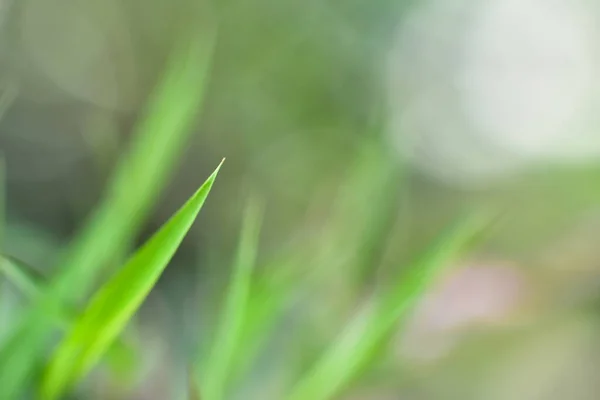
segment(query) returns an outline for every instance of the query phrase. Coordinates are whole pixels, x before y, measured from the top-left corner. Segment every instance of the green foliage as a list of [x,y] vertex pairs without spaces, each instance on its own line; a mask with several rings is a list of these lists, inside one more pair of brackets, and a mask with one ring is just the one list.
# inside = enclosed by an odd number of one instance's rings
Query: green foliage
[[[10,327],[8,338],[0,350],[0,400],[14,400],[30,394],[38,384],[32,378],[38,370],[43,370],[38,396],[50,400],[61,398],[106,355],[108,359],[125,347],[120,336],[168,264],[205,201],[219,169],[215,171],[186,204],[85,303],[99,277],[117,260],[123,259],[164,189],[188,143],[191,127],[205,97],[216,32],[210,29],[188,41],[179,39],[165,75],[153,94],[144,116],[136,128],[128,152],[121,158],[107,189],[89,221],[67,249],[49,282],[39,279],[28,266],[11,259],[0,258],[0,272],[32,302],[20,319]],[[224,400],[235,390],[234,384],[248,369],[288,307],[303,296],[314,296],[316,306],[330,311],[328,315],[345,315],[378,281],[389,237],[399,219],[399,192],[407,194],[404,166],[393,164],[382,149],[362,137],[358,157],[345,169],[341,188],[335,194],[331,219],[317,221],[318,231],[306,242],[296,245],[255,275],[263,208],[251,201],[246,211],[232,274],[207,358],[198,359],[188,383],[191,400]],[[283,398],[290,400],[326,400],[335,398],[378,361],[379,352],[388,347],[391,335],[440,272],[454,260],[487,225],[488,215],[474,214],[460,220],[418,259],[399,280],[381,288],[360,311],[307,370],[291,366],[289,371],[301,373]],[[319,73],[317,60],[306,56],[315,53],[328,67],[336,55],[320,48],[321,39],[316,49],[307,53],[286,45],[286,51],[293,49],[292,64],[302,65],[289,80],[294,84],[280,99],[300,100],[311,107],[297,107],[296,113],[319,109],[314,125],[340,118],[334,111],[311,99],[313,94],[323,89],[320,82],[306,92],[304,81]],[[248,135],[250,144],[261,151],[272,138],[255,110],[264,138]],[[301,166],[315,171],[297,175],[312,185],[321,172],[319,163]],[[48,362],[43,361],[53,332],[64,335]],[[276,74],[259,82],[277,93],[280,89]],[[8,90],[0,99],[0,116],[11,102]],[[313,193],[294,180],[294,191]],[[344,123],[332,129],[347,136]],[[304,329],[318,332],[320,327],[308,324]],[[267,162],[270,170],[277,170],[275,163]],[[320,341],[309,349],[324,347]],[[295,62],[311,58],[311,64]],[[284,18],[276,23],[288,25]]]
[[[12,257],[4,256],[0,256],[0,271],[8,281],[18,290],[20,294],[25,295],[30,301],[38,297],[36,296],[41,296],[46,289],[47,283],[47,278],[42,275],[32,267],[23,262]],[[123,360],[131,360],[135,358],[134,349],[129,346],[120,337],[107,352],[107,358],[113,368],[119,368],[123,364]],[[61,306],[56,317],[56,323],[64,332],[68,332],[72,327],[76,318],[77,314],[74,310],[68,310]]]
[[137,252],[113,278],[104,285],[92,299],[86,309],[57,349],[49,364],[41,390],[42,398],[49,399],[59,398],[69,386],[76,382],[89,371],[123,329],[150,291],[174,254],[195,219],[211,189],[219,168],[217,169],[187,203]]
[[464,219],[443,236],[438,243],[426,251],[423,258],[410,267],[409,272],[386,293],[376,296],[375,301],[355,317],[344,330],[341,335],[310,371],[295,386],[287,397],[288,400],[324,400],[331,399],[350,384],[358,371],[364,367],[365,362],[372,360],[371,354],[380,348],[382,340],[388,337],[390,332],[406,315],[411,306],[419,299],[444,266],[448,266],[454,259],[481,231],[487,225],[488,217],[477,214]]
[[248,302],[252,279],[252,272],[255,262],[259,241],[260,224],[262,212],[256,202],[251,202],[247,209],[230,286],[227,292],[224,309],[220,315],[221,321],[211,347],[212,351],[203,369],[202,382],[202,392],[206,400],[218,400],[224,397],[227,382],[231,375],[232,363],[237,349],[244,345],[243,326],[248,310]]
[[61,264],[57,276],[52,280],[48,289],[34,303],[28,311],[12,329],[9,337],[0,352],[0,399],[12,400],[30,386],[28,382],[44,352],[49,336],[53,329],[54,317],[63,305],[73,305],[85,297],[101,271],[109,263],[125,254],[143,222],[166,184],[189,137],[189,128],[200,107],[204,96],[215,36],[215,31],[210,32],[179,42],[163,80],[157,88],[146,112],[146,116],[138,128],[129,152],[122,160],[116,171],[105,198],[99,205],[90,221],[68,250]]
[[[46,289],[47,281],[41,274],[28,264],[9,256],[0,256],[0,271],[5,278],[22,294],[28,299],[33,300],[42,295]],[[66,329],[71,325],[75,313],[60,307],[56,316],[58,323]]]

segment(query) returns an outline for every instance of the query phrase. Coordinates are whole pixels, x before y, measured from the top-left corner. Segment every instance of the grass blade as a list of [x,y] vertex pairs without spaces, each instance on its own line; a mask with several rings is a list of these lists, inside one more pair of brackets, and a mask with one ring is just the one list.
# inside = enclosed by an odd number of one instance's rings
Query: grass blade
[[326,400],[332,398],[345,388],[372,357],[373,352],[377,350],[414,303],[420,298],[434,278],[440,273],[440,269],[450,263],[482,230],[489,222],[487,215],[476,214],[462,220],[448,232],[442,236],[438,243],[429,249],[419,261],[412,266],[406,276],[387,293],[361,312],[347,327],[336,342],[292,390],[286,400]]
[[232,280],[228,290],[221,322],[218,328],[209,358],[204,369],[202,389],[206,400],[219,400],[223,399],[230,374],[236,350],[239,345],[248,305],[252,278],[252,273],[256,259],[259,242],[260,228],[262,217],[261,207],[254,201],[249,204],[246,212],[236,259]]
[[[29,299],[34,299],[43,293],[46,279],[36,270],[32,267],[21,261],[9,256],[0,256],[0,271],[7,279],[14,286]],[[118,365],[120,360],[124,358],[131,359],[134,357],[134,351],[123,340],[118,340],[109,351],[107,355],[110,358],[113,365]],[[56,317],[56,322],[62,330],[67,331],[71,328],[76,318],[77,313],[72,310],[68,310],[64,308],[60,308],[59,313]]]
[[42,386],[42,397],[46,399],[55,399],[61,396],[69,386],[75,383],[92,368],[123,329],[153,287],[185,236],[203,205],[219,170],[220,165],[187,203],[137,252],[115,276],[102,287],[92,299],[89,305],[68,335],[59,346],[50,362]]
[[189,128],[201,105],[204,95],[214,41],[214,32],[210,31],[208,35],[180,41],[163,80],[155,92],[146,113],[146,117],[138,127],[128,156],[122,160],[109,187],[107,195],[88,224],[72,246],[61,264],[60,274],[52,281],[47,292],[38,299],[19,324],[13,328],[5,344],[0,351],[0,399],[13,400],[25,388],[29,386],[27,381],[46,347],[48,336],[53,326],[52,316],[61,305],[72,305],[86,296],[102,268],[115,257],[124,254],[166,183],[189,136]]
[[[76,300],[86,295],[98,269],[115,255],[123,254],[123,247],[129,244],[160,194],[184,149],[190,132],[190,127],[200,108],[204,94],[214,41],[214,32],[205,36],[185,42],[175,52],[173,63],[169,68],[146,112],[146,116],[136,130],[135,141],[128,155],[119,166],[109,188],[108,196],[100,206],[93,220],[80,236],[80,240],[74,245],[63,266],[63,272],[55,284],[54,291],[66,298]],[[77,282],[77,290],[73,290],[73,282]]]
[[0,271],[2,275],[22,293],[28,298],[32,298],[40,294],[39,289],[38,281],[40,277],[31,267],[11,257],[0,255]]
[[282,270],[287,272],[275,278],[273,272],[256,281],[252,288],[247,307],[245,318],[242,329],[242,335],[244,339],[243,345],[236,350],[231,372],[232,380],[240,379],[251,367],[253,362],[269,339],[285,312],[292,306],[306,284],[308,273],[297,273],[303,270],[299,267],[307,264],[296,261],[286,260],[271,265],[266,270],[271,271],[275,264]]
[[[35,299],[40,296],[43,290],[41,290],[43,277],[39,272],[29,265],[13,257],[5,255],[0,255],[0,273],[22,294],[29,299]],[[67,313],[61,310],[60,314],[56,316],[61,319],[61,324],[68,324],[66,321],[66,315]]]

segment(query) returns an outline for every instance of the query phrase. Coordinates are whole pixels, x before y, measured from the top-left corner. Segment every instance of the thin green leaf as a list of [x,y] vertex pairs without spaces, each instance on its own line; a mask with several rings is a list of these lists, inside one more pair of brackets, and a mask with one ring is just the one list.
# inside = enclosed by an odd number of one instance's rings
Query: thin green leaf
[[308,273],[298,273],[306,263],[286,259],[269,266],[266,270],[271,272],[265,275],[253,285],[249,299],[242,329],[243,345],[237,348],[232,366],[231,375],[233,380],[238,379],[243,376],[251,366],[252,362],[256,357],[272,333],[283,313],[290,307],[306,285]]
[[378,299],[351,321],[339,338],[317,363],[299,382],[292,390],[286,400],[326,400],[332,398],[349,385],[358,372],[371,357],[372,353],[378,349],[381,343],[405,316],[410,308],[424,293],[426,289],[440,272],[443,267],[448,265],[481,231],[489,221],[487,215],[476,214],[462,220],[448,232],[441,237],[440,241],[426,252],[421,260],[414,264],[400,282],[387,293]]
[[[0,256],[0,271],[8,280],[12,284],[23,294],[29,299],[33,299],[42,294],[45,289],[45,283],[46,279],[36,269],[25,263],[11,256]],[[133,350],[123,341],[119,339],[111,348],[108,355],[113,365],[118,366],[123,359],[131,360],[134,356]],[[68,331],[73,324],[76,314],[74,311],[60,308],[56,318],[57,323],[62,330]]]
[[109,186],[106,198],[102,201],[89,223],[77,237],[60,266],[60,273],[51,283],[48,290],[41,296],[13,329],[0,352],[0,400],[12,400],[30,385],[27,381],[45,349],[53,324],[53,317],[63,304],[72,306],[86,296],[101,271],[111,260],[125,253],[169,178],[184,148],[191,131],[189,128],[202,104],[215,40],[215,32],[211,30],[207,34],[179,41],[165,75],[154,94],[142,123],[138,125],[130,151],[120,164]]
[[0,271],[3,276],[21,293],[28,299],[34,299],[41,294],[41,288],[43,277],[39,272],[29,265],[13,257],[5,255],[0,255]]
[[108,191],[108,196],[100,206],[94,218],[75,244],[62,267],[64,271],[56,282],[54,290],[66,298],[76,300],[86,295],[96,276],[95,272],[115,256],[123,254],[160,194],[179,160],[191,131],[190,127],[200,109],[204,96],[214,42],[214,31],[203,36],[195,37],[175,50],[173,61],[146,112],[146,116],[136,128],[136,139],[128,155],[118,167]]
[[195,220],[206,199],[219,170],[220,165],[187,203],[132,257],[120,271],[97,292],[78,321],[56,350],[49,364],[42,386],[41,394],[44,399],[55,399],[63,395],[66,390],[84,376],[98,361],[110,345],[124,328],[157,281]]
[[215,340],[212,344],[212,352],[207,362],[202,379],[203,392],[206,400],[222,400],[226,391],[226,387],[231,371],[236,349],[240,344],[242,330],[247,310],[252,278],[252,272],[255,264],[259,242],[260,226],[262,215],[261,207],[255,202],[251,202],[247,208],[235,264],[233,277],[227,293],[224,310],[222,314],[222,320],[215,336]]

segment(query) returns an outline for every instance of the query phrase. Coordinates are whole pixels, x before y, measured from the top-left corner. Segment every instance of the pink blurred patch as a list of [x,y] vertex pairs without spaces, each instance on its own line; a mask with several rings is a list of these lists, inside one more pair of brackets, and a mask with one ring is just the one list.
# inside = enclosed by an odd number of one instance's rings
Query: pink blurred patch
[[423,299],[416,308],[405,330],[401,332],[399,353],[403,357],[422,359],[438,358],[450,350],[458,339],[458,335],[473,327],[484,325],[489,326],[504,323],[522,303],[527,287],[524,275],[512,264],[503,262],[473,261],[465,265],[451,270]]

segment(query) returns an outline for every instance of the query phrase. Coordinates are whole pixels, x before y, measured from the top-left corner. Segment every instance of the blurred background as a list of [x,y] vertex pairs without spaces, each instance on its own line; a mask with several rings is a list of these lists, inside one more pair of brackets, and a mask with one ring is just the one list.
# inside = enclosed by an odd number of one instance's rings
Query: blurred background
[[[224,156],[228,159],[195,226],[134,322],[142,351],[133,385],[118,384],[101,376],[79,398],[171,399],[186,385],[186,357],[201,350],[220,311],[248,193],[258,194],[266,205],[257,272],[270,278],[293,264],[297,271],[318,271],[319,277],[282,315],[232,399],[279,399],[289,379],[328,343],[368,292],[399,272],[463,212],[480,207],[499,207],[503,216],[483,240],[432,286],[394,340],[394,350],[341,397],[348,400],[513,399],[596,399],[600,391],[600,247],[600,73],[600,4],[587,0],[214,0],[210,5],[202,0],[1,0],[0,5],[0,146],[5,168],[6,225],[2,234],[4,254],[20,259],[48,277],[61,250],[80,229],[101,198],[116,161],[126,151],[135,126],[185,23],[218,22],[219,31],[207,95],[167,189],[163,191],[138,240],[141,245],[194,191]],[[1,331],[5,331],[18,307],[19,297],[3,282]]]

